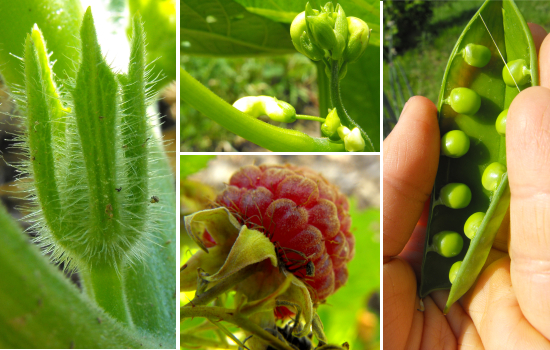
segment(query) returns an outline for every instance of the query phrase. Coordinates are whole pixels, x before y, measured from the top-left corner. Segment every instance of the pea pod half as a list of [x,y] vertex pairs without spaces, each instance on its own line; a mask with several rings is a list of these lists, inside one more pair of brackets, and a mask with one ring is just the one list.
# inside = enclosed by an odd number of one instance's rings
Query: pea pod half
[[[442,141],[442,153],[434,186],[427,229],[421,281],[419,292],[421,299],[437,289],[451,289],[444,313],[473,285],[487,258],[497,232],[509,206],[510,198],[506,168],[505,125],[502,117],[496,122],[500,114],[509,107],[512,101],[520,91],[530,86],[538,85],[537,56],[533,40],[527,24],[512,0],[486,1],[465,28],[452,53],[446,69],[438,101],[439,119]],[[434,236],[443,231],[459,232],[465,241],[459,255],[448,257],[431,253]],[[449,193],[449,184],[461,184],[467,186],[471,192],[471,200],[467,205],[449,206],[444,204],[441,196],[448,197]],[[455,130],[461,130],[460,135],[446,134]],[[468,144],[462,133],[470,140]],[[465,227],[467,220],[470,227]],[[451,266],[453,271],[450,279]]]

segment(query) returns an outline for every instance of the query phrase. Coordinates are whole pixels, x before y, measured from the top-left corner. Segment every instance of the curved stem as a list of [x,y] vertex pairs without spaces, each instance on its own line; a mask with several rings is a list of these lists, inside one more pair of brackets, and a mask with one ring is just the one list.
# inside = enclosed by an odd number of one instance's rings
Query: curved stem
[[344,145],[334,143],[326,138],[313,138],[303,133],[298,131],[280,128],[269,124],[241,112],[223,100],[188,74],[185,70],[181,69],[180,71],[181,81],[181,87],[180,92],[182,100],[186,102],[190,105],[228,130],[260,146],[272,151],[287,152],[336,152],[345,151]]
[[323,118],[313,116],[305,115],[296,115],[296,119],[302,120],[306,120],[317,121],[323,123],[325,122],[325,119]]
[[333,60],[331,70],[331,90],[331,100],[334,108],[336,108],[342,124],[350,129],[357,127],[365,141],[366,151],[369,152],[376,152],[373,144],[369,137],[363,129],[348,115],[343,105],[340,94],[339,79],[339,74],[338,61]]
[[225,321],[236,325],[243,330],[256,336],[270,343],[271,346],[279,350],[292,350],[292,348],[279,339],[263,329],[258,325],[241,315],[235,310],[220,307],[202,306],[198,306],[194,307],[184,307],[180,308],[180,318],[199,317],[206,317],[214,322]]
[[325,71],[326,66],[327,67],[323,61],[316,62],[317,72],[318,95],[319,111],[319,117],[326,118],[328,114],[328,110],[330,107],[330,81]]

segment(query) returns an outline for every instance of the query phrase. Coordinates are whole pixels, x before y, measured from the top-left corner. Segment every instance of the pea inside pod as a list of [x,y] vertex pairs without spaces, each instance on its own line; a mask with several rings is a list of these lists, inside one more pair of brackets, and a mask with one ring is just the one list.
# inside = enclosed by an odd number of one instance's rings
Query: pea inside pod
[[[419,292],[421,299],[436,290],[451,289],[444,313],[473,285],[487,258],[495,236],[508,208],[510,196],[506,166],[505,132],[507,111],[512,101],[523,88],[538,84],[537,57],[534,44],[528,26],[512,0],[486,1],[465,28],[450,56],[441,87],[438,105],[442,150],[433,191],[427,229]],[[434,254],[434,242],[441,241],[441,232],[454,232],[463,239],[463,247],[458,254]],[[468,188],[471,196],[463,196],[457,205],[452,186],[460,184]],[[446,141],[453,139],[454,134],[455,145]],[[445,195],[450,206],[443,203]]]

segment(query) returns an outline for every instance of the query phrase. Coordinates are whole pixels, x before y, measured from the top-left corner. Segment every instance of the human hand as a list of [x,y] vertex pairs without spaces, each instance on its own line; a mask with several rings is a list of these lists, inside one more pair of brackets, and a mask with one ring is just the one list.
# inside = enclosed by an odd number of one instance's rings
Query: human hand
[[501,237],[503,244],[495,245],[488,259],[489,263],[469,292],[451,307],[447,316],[442,313],[449,291],[438,291],[423,299],[425,312],[418,311],[420,302],[417,292],[417,280],[420,276],[425,227],[416,224],[433,187],[438,165],[440,136],[435,105],[424,97],[413,97],[408,101],[394,130],[384,142],[384,291],[384,348],[389,349],[452,349],[460,347],[479,349],[550,349],[550,38],[541,26],[529,24],[539,55],[540,87],[532,87],[521,92],[511,104],[508,115],[506,135],[508,168],[511,196],[509,223],[503,223],[502,232],[508,233],[505,228],[509,225],[509,237]]

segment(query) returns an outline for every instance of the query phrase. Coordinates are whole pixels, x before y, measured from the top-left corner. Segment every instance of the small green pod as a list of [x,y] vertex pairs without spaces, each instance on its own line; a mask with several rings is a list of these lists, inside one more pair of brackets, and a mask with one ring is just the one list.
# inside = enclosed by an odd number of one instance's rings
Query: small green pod
[[446,133],[441,139],[441,153],[446,156],[453,158],[457,158],[461,157],[467,153],[469,149],[470,145],[470,141],[468,136],[464,132],[460,130],[453,130]]
[[464,232],[465,234],[470,240],[473,239],[485,216],[485,212],[477,212],[473,214],[466,220],[464,227]]
[[458,255],[462,251],[463,245],[463,239],[461,235],[456,232],[450,231],[443,231],[435,235],[434,235],[431,248],[432,250],[445,257],[453,257]]
[[457,275],[462,263],[462,261],[456,261],[451,267],[449,273],[449,279],[452,285]]
[[474,115],[479,109],[481,105],[481,99],[479,95],[474,91],[468,88],[463,87],[459,87],[452,90],[447,102],[451,106],[454,111],[460,114],[470,115]]
[[440,197],[439,202],[450,208],[455,209],[460,209],[464,208],[468,206],[471,200],[472,195],[471,191],[467,185],[460,183],[449,183],[442,188],[440,192]]
[[485,67],[489,62],[491,58],[491,51],[484,45],[469,44],[462,50],[462,54],[464,59],[469,65],[480,68]]
[[500,183],[504,174],[506,173],[506,167],[498,162],[494,162],[489,165],[484,171],[482,177],[482,184],[485,189],[489,191],[495,191]]
[[497,131],[501,136],[505,136],[506,132],[506,125],[508,109],[506,109],[502,111],[497,118],[495,125]]
[[518,60],[509,61],[507,65],[503,67],[502,74],[503,80],[507,86],[514,87],[523,85],[531,81],[531,73],[527,66],[526,60],[522,59],[516,59]]

